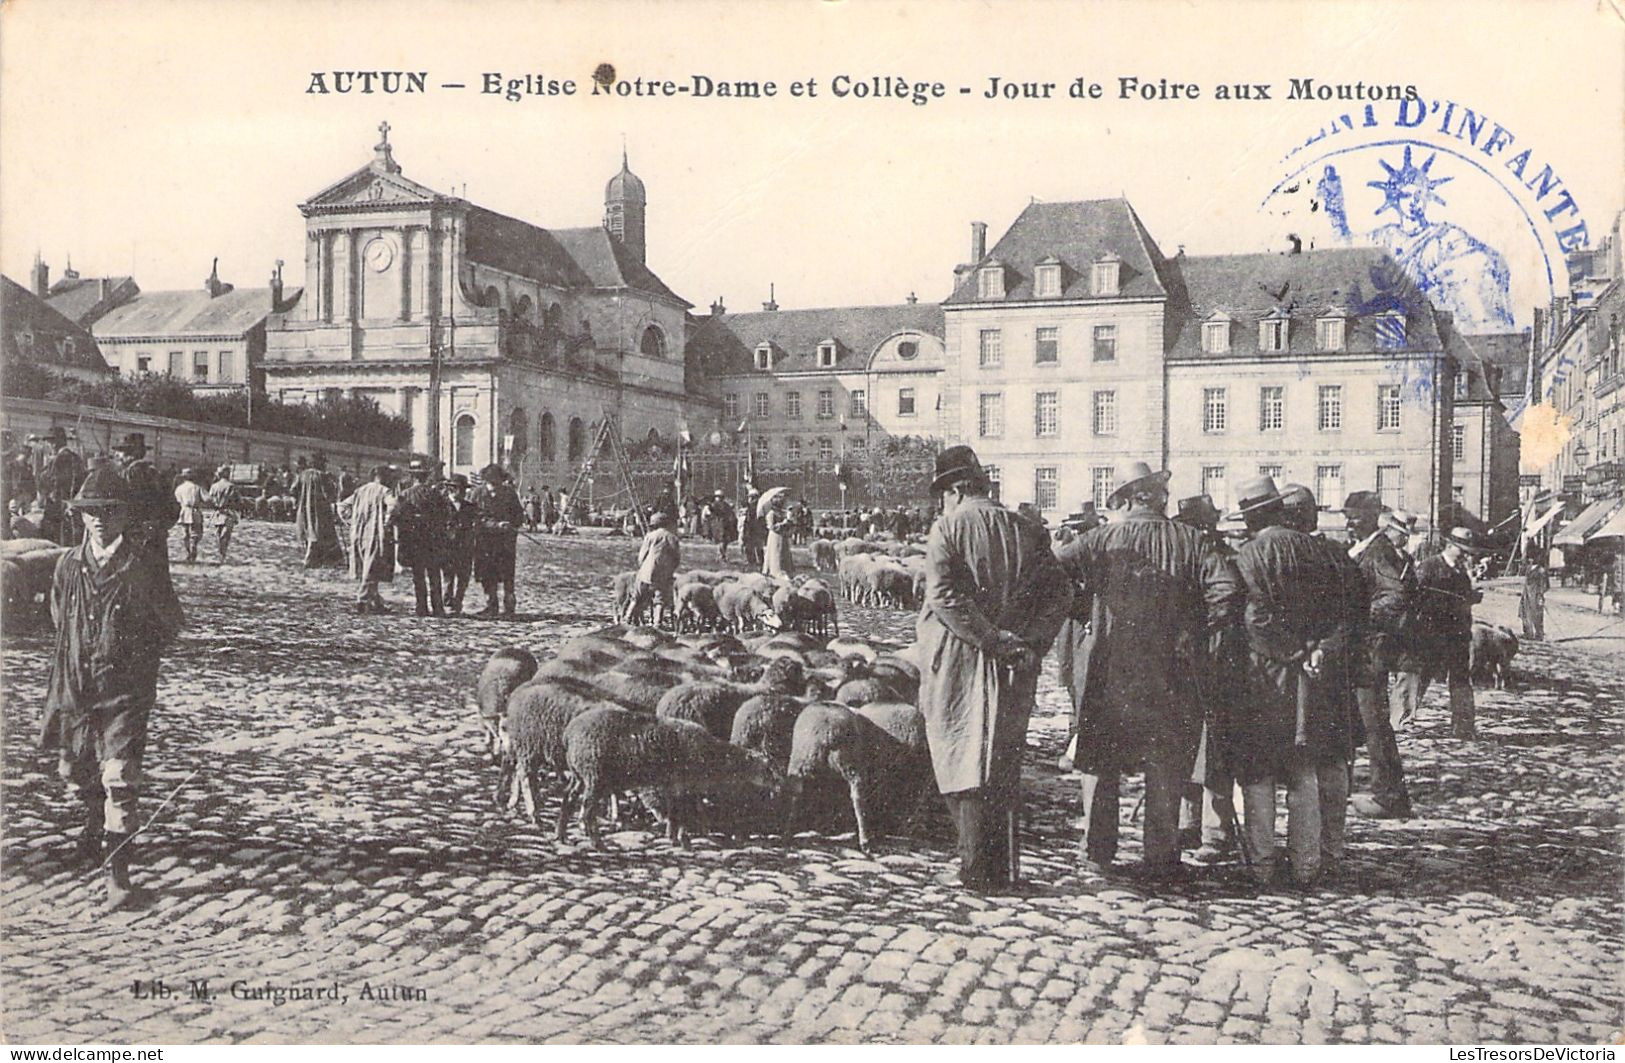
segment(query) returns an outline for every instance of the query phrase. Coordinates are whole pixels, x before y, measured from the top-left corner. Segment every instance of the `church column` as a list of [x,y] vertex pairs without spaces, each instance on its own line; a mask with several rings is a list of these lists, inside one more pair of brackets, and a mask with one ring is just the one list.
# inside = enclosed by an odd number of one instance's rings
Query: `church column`
[[321,320],[321,297],[323,276],[322,263],[322,234],[316,231],[308,231],[305,268],[306,286],[309,296],[304,302],[304,317],[309,320]]
[[330,237],[329,297],[326,318],[332,321],[349,321],[352,315],[350,292],[353,281],[353,271],[351,267],[351,238],[348,230],[335,230]]
[[399,273],[399,318],[404,321],[411,318],[411,280],[413,268],[413,234],[415,230],[411,227],[403,227],[399,232],[401,251],[401,259],[397,266]]

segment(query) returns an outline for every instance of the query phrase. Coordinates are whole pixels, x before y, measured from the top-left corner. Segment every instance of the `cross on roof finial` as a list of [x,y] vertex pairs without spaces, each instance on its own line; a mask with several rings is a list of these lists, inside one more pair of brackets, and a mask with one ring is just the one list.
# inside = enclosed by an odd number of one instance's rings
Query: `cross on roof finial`
[[381,122],[378,127],[381,134],[383,144],[388,144],[388,135],[390,126],[387,120]]

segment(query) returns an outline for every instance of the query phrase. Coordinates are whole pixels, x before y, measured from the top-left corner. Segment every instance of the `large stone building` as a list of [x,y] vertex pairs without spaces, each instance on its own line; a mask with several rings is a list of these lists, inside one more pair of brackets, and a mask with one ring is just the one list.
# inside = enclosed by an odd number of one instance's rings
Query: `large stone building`
[[1521,498],[1519,488],[1520,438],[1508,421],[1523,406],[1532,334],[1526,330],[1519,332],[1480,334],[1466,337],[1469,350],[1456,377],[1452,430],[1453,496],[1458,507],[1459,523],[1505,533],[1520,512]]
[[51,376],[98,381],[111,373],[93,336],[82,326],[51,306],[33,291],[5,277],[0,277],[0,373],[25,373],[37,369]]
[[995,468],[1006,503],[1031,501],[1053,518],[1090,499],[1100,506],[1123,470],[1136,459],[1171,469],[1174,497],[1206,492],[1225,507],[1236,484],[1261,473],[1311,486],[1323,506],[1337,506],[1352,489],[1375,489],[1388,503],[1448,521],[1452,478],[1450,440],[1457,354],[1448,349],[1449,327],[1384,252],[1368,249],[1220,256],[1164,256],[1126,200],[1030,204],[989,252],[983,225],[973,225],[971,261],[957,269],[955,291],[946,304],[945,420]]
[[43,259],[36,257],[33,272],[34,292],[55,310],[79,324],[88,327],[110,310],[135,298],[141,292],[133,277],[127,275],[91,277],[82,276],[72,268],[71,259],[61,278],[53,283],[49,281],[50,269]]
[[293,401],[328,394],[367,395],[413,424],[415,449],[442,456],[449,471],[467,472],[498,459],[519,469],[523,479],[562,478],[587,451],[606,413],[630,439],[716,431],[720,404],[701,390],[686,361],[689,304],[671,291],[646,265],[647,191],[625,162],[608,183],[601,226],[548,230],[434,190],[407,178],[393,157],[386,124],[370,163],[319,192],[299,207],[306,220],[305,292],[298,305],[270,322],[265,370],[271,396]]
[[758,470],[814,463],[828,467],[838,460],[859,461],[884,439],[909,436],[940,439],[943,434],[938,401],[944,362],[942,307],[911,302],[900,305],[783,310],[771,303],[760,313],[726,313],[719,303],[698,325],[691,343],[691,363],[703,370],[721,396],[725,429],[749,440]]

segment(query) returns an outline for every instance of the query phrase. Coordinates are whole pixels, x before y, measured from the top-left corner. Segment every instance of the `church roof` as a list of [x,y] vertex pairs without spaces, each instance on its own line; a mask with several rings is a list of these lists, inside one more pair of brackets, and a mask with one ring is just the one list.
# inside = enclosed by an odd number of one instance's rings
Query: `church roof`
[[[1162,275],[1166,262],[1126,198],[1028,204],[985,258],[972,266],[996,263],[1007,268],[1005,292],[1002,301],[1033,300],[1035,266],[1058,261],[1063,267],[1061,299],[1099,298],[1110,299],[1164,296],[1167,292]],[[1114,255],[1121,263],[1119,291],[1115,296],[1095,296],[1091,289],[1091,265]],[[979,298],[975,270],[961,277],[946,305],[987,302]]]
[[[1386,252],[1372,248],[1339,248],[1288,254],[1269,253],[1178,257],[1168,262],[1173,289],[1167,344],[1170,358],[1260,356],[1258,321],[1269,315],[1289,318],[1287,351],[1267,353],[1274,357],[1317,353],[1315,320],[1331,312],[1348,313],[1344,351],[1355,352],[1387,349],[1379,340],[1376,316],[1386,311],[1403,313],[1405,320],[1404,342],[1398,351],[1440,350],[1441,341],[1431,305]],[[1227,355],[1205,355],[1201,343],[1201,323],[1220,311],[1234,321]]]
[[646,192],[644,183],[630,170],[626,155],[623,150],[623,167],[606,185],[605,197],[607,202],[613,200],[634,200],[638,202],[646,202]]
[[577,288],[593,285],[592,280],[554,233],[535,225],[471,204],[468,210],[464,249],[470,260],[561,288]]
[[[755,349],[764,342],[774,346],[773,373],[800,371],[851,372],[864,371],[875,348],[888,337],[907,330],[944,338],[944,317],[941,305],[919,303],[891,305],[825,308],[714,315],[701,319],[688,347],[694,365],[710,373],[724,375],[763,372],[755,369]],[[836,341],[836,366],[820,367],[817,362],[817,346],[828,340]]]
[[568,251],[573,260],[589,279],[592,287],[605,288],[625,287],[665,297],[680,303],[686,308],[692,305],[673,292],[620,241],[614,238],[602,226],[553,230],[552,234]]
[[[114,309],[93,324],[92,333],[100,339],[115,339],[178,336],[239,336],[261,323],[272,313],[270,288],[233,289],[214,298],[204,289],[144,292],[128,303]],[[283,306],[300,295],[301,289],[293,288],[284,292]]]

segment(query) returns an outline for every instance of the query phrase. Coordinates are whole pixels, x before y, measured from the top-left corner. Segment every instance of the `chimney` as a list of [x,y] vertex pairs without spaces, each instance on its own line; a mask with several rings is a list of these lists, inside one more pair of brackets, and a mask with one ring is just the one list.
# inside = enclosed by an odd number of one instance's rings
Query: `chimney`
[[233,290],[233,285],[221,281],[218,276],[218,256],[213,261],[210,275],[205,282],[205,288],[209,293],[212,299]]
[[774,284],[770,284],[770,299],[762,304],[763,311],[770,312],[775,312],[779,309],[779,305],[776,301],[776,293]]
[[970,261],[972,265],[979,263],[986,255],[986,242],[987,226],[985,222],[971,222],[971,250]]
[[35,294],[41,298],[45,298],[49,293],[49,278],[50,270],[48,265],[37,255],[33,270],[33,286]]
[[1291,245],[1291,249],[1288,253],[1294,255],[1302,253],[1302,240],[1296,233],[1288,233],[1287,238]]
[[711,304],[710,308],[712,317],[719,317],[724,315],[726,311],[722,296],[719,295],[718,299]]
[[282,271],[285,260],[277,259],[270,280],[271,312],[277,312],[282,304],[284,290],[282,276]]
[[99,278],[99,301],[105,301],[109,299],[112,291],[112,282],[110,278],[106,277]]
[[914,305],[918,303],[918,299],[917,294],[912,290],[905,301],[910,305]]

